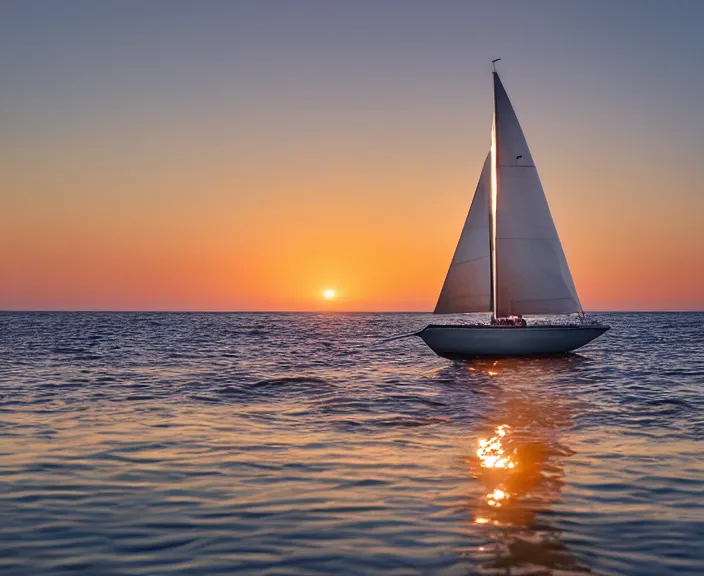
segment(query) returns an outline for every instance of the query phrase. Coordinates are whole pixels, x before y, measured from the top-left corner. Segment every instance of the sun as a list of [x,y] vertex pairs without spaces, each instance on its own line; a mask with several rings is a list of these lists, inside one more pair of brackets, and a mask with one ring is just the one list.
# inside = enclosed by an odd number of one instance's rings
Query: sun
[[328,289],[324,289],[322,292],[323,297],[327,300],[331,300],[335,298],[337,294],[336,290],[329,288]]

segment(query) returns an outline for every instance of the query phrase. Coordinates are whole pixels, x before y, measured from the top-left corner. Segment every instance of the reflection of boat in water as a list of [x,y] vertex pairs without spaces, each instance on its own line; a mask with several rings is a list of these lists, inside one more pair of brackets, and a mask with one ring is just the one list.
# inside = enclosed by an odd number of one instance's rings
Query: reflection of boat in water
[[[502,388],[487,419],[486,433],[477,438],[473,453],[466,459],[469,472],[478,482],[478,492],[469,502],[472,515],[472,534],[483,543],[473,549],[471,556],[478,564],[476,574],[516,574],[529,575],[587,573],[591,570],[572,553],[562,539],[562,531],[551,522],[550,508],[560,501],[564,478],[563,461],[573,453],[559,441],[561,433],[571,425],[570,411],[565,401],[541,391],[539,396],[532,386],[526,386],[527,380],[522,379]],[[492,364],[491,368],[495,372],[505,367]],[[479,366],[482,371],[491,369]]]
[[[594,360],[576,353],[569,353],[561,356],[537,357],[477,358],[459,360],[443,367],[434,373],[438,382],[446,384],[450,382],[458,385],[463,389],[470,385],[474,393],[482,394],[486,392],[481,384],[490,383],[494,385],[504,381],[508,378],[513,384],[516,380],[523,381],[529,381],[533,387],[539,387],[560,380],[571,381],[577,373],[582,377],[589,371],[589,367],[594,365]],[[501,375],[499,380],[494,378]]]

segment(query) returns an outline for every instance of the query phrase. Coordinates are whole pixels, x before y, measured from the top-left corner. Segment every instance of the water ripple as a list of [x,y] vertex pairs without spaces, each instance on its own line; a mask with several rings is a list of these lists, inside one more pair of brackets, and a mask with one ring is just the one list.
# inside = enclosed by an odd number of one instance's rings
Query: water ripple
[[369,346],[388,335],[418,330],[433,318],[423,314],[296,314],[2,313],[0,339],[0,573],[4,575],[47,574],[385,574],[704,574],[704,470],[700,453],[704,436],[704,314],[601,314],[614,328],[580,353],[558,358],[449,362],[433,355],[417,338],[378,347]]

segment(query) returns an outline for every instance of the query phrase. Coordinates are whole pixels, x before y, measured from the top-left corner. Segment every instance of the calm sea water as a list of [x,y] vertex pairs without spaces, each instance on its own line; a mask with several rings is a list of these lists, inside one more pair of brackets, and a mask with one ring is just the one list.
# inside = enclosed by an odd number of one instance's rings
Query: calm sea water
[[704,574],[704,314],[602,314],[613,329],[577,355],[545,359],[452,362],[436,357],[417,337],[370,348],[374,340],[424,327],[433,317],[420,314],[275,314],[0,313],[0,575],[322,574]]

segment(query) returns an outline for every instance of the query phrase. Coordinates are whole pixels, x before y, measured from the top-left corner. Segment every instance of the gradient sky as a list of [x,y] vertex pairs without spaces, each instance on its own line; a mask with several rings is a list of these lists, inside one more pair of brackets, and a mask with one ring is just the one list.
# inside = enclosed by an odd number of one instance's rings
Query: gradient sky
[[[0,309],[179,310],[431,310],[439,293],[489,145],[492,108],[491,58],[503,57],[498,69],[528,138],[583,305],[588,310],[704,309],[704,2],[693,1],[392,1],[63,1],[3,0],[0,13]],[[321,289],[337,288],[338,301],[323,303]]]

